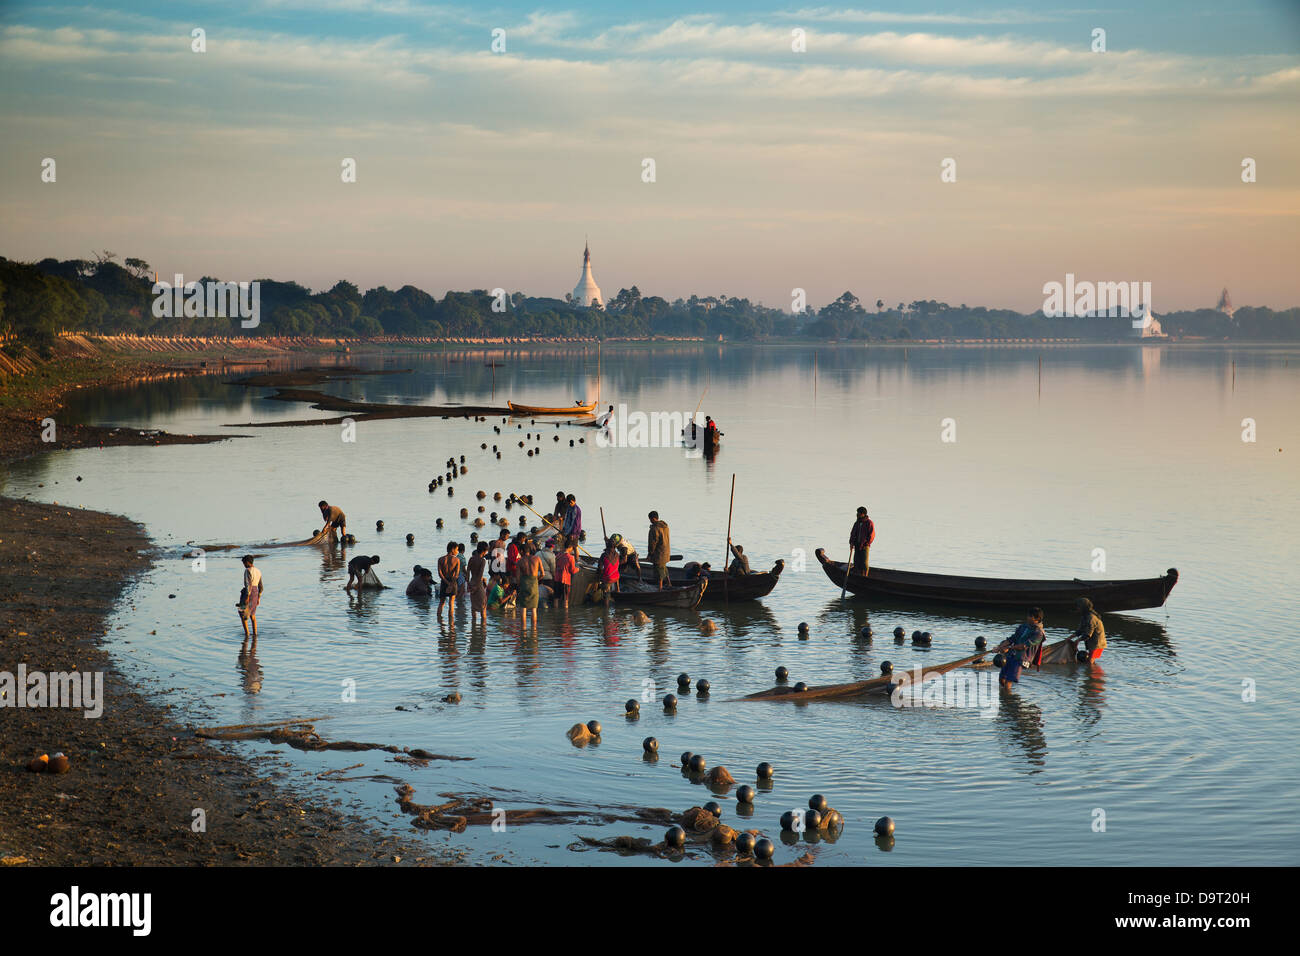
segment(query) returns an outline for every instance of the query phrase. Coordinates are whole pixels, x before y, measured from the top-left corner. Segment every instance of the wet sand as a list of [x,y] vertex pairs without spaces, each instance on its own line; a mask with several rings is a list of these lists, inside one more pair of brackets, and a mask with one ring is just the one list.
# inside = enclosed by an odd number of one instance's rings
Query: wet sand
[[[118,671],[103,644],[107,618],[136,577],[151,565],[151,544],[142,527],[120,516],[0,497],[0,670],[16,675],[21,663],[31,672],[103,672],[103,716],[87,719],[83,709],[0,707],[0,865],[345,865],[443,862],[426,848],[374,831],[367,823],[332,806],[302,798],[263,779],[279,761],[275,755],[245,760],[226,745],[201,740],[166,707],[151,702]],[[10,427],[58,406],[71,385],[7,382],[10,394],[24,387],[23,402],[13,403],[0,424],[0,462],[79,444],[169,444],[213,440],[206,436],[138,436],[88,428],[61,428],[59,444],[40,442],[39,431]],[[66,753],[71,767],[65,774],[31,773],[25,767],[35,756]],[[138,365],[105,370],[102,381],[128,381],[140,374]],[[192,830],[195,807],[206,813],[206,833]]]

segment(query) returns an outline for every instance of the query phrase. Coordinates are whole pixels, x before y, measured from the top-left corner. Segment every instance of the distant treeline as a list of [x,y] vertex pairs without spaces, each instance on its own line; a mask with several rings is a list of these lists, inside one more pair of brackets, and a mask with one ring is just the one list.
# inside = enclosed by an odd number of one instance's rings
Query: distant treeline
[[[20,263],[0,257],[0,332],[17,335],[26,344],[44,347],[61,331],[119,334],[368,337],[383,335],[446,337],[613,337],[690,336],[737,341],[803,337],[820,340],[906,340],[950,338],[1071,338],[1104,341],[1128,337],[1132,323],[1124,318],[1048,318],[1044,315],[920,300],[890,307],[877,298],[873,309],[848,292],[823,307],[795,315],[727,295],[672,300],[644,295],[635,287],[620,290],[603,308],[582,308],[562,299],[529,297],[518,291],[499,300],[486,290],[448,293],[440,300],[409,284],[395,291],[381,286],[363,293],[349,281],[340,281],[327,291],[314,293],[296,282],[260,280],[259,325],[243,330],[238,318],[210,316],[157,317],[154,313],[153,272],[150,263],[105,251],[90,259]],[[1213,309],[1157,314],[1166,334],[1237,340],[1294,340],[1300,338],[1300,309],[1241,308],[1232,318]],[[202,283],[221,281],[205,276]]]

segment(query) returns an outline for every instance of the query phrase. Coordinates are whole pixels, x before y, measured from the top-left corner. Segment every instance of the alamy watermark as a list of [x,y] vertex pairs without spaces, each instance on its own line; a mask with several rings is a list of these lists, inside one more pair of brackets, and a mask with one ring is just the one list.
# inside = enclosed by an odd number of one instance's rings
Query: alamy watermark
[[595,442],[599,448],[641,448],[686,447],[687,457],[699,457],[703,452],[706,439],[706,420],[697,412],[628,410],[627,404],[620,404],[605,426],[596,433]]
[[155,318],[192,317],[240,317],[242,329],[256,328],[260,323],[260,282],[229,282],[211,281],[186,283],[182,274],[176,274],[174,283],[156,280],[151,290],[155,297],[152,312]]
[[1124,316],[1133,318],[1133,329],[1145,329],[1152,324],[1151,282],[1106,282],[1076,281],[1073,273],[1067,273],[1064,283],[1053,281],[1044,284],[1042,291],[1046,297],[1042,310],[1046,318],[1077,317]]
[[0,707],[27,708],[59,708],[84,709],[84,718],[98,719],[103,714],[103,673],[84,671],[60,672],[28,672],[26,664],[19,664],[16,673],[0,670]]
[[891,694],[891,703],[897,708],[920,707],[941,708],[978,708],[981,712],[980,717],[993,718],[999,702],[997,675],[990,671],[973,672],[961,670],[925,674],[918,664],[910,672],[904,672],[898,676]]

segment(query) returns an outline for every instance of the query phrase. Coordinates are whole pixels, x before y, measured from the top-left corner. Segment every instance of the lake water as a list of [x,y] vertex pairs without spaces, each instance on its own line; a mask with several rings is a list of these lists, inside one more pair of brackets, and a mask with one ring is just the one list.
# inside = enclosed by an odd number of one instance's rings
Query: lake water
[[[124,666],[202,726],[316,717],[323,737],[380,742],[475,758],[412,769],[381,753],[285,754],[284,780],[339,799],[362,816],[478,862],[700,866],[716,859],[698,848],[677,863],[575,848],[579,835],[660,837],[663,827],[628,824],[509,825],[509,810],[530,806],[687,808],[717,798],[730,825],[760,828],[777,842],[777,863],[812,850],[819,864],[1296,864],[1300,855],[1294,808],[1300,788],[1296,539],[1300,523],[1300,350],[1149,346],[1048,349],[683,348],[506,354],[494,372],[480,355],[382,355],[357,362],[412,371],[324,384],[322,390],[375,402],[565,404],[584,396],[646,412],[701,409],[720,421],[726,442],[713,462],[672,447],[598,447],[589,429],[437,419],[360,422],[350,443],[338,425],[240,430],[224,425],[331,416],[208,377],[81,395],[68,412],[99,423],[250,436],[215,445],[67,451],[10,467],[5,493],[125,514],[144,523],[165,555],[112,621],[111,649]],[[477,490],[521,493],[545,506],[559,489],[577,495],[593,547],[604,520],[644,549],[648,509],[669,522],[675,553],[722,563],[732,475],[736,476],[733,533],[758,571],[787,562],[777,589],[760,603],[652,613],[642,627],[625,611],[543,611],[535,633],[493,614],[486,629],[440,625],[431,607],[403,595],[412,564],[433,565],[449,539],[468,541]],[[1044,667],[984,712],[968,707],[898,709],[887,702],[800,705],[734,701],[771,685],[778,664],[799,681],[833,683],[967,655],[977,634],[996,642],[1011,632],[1016,617],[843,602],[812,554],[820,546],[841,561],[857,505],[866,503],[878,528],[872,566],[1018,577],[1152,577],[1176,566],[1182,576],[1165,608],[1105,617],[1110,644],[1098,668]],[[319,527],[318,498],[342,505],[361,552],[381,554],[380,576],[393,589],[349,598],[343,560],[315,547],[267,551],[258,562],[266,580],[255,666],[240,658],[238,551],[209,553],[202,574],[184,557],[188,543],[297,541]],[[390,781],[317,781],[319,772],[361,763],[348,777],[387,775],[409,781],[424,804],[444,793],[489,795],[508,811],[505,832],[422,833],[397,811]],[[777,768],[749,818],[738,815],[734,791],[717,797],[673,766],[690,749],[750,784],[760,760]],[[779,817],[818,791],[846,818],[837,842],[780,842]],[[685,694],[674,717],[656,703],[683,671],[713,684],[707,701]],[[455,496],[425,490],[448,457],[464,455],[470,472],[454,481]],[[600,745],[574,748],[565,729],[595,717],[605,726]],[[930,650],[893,644],[894,626],[934,633]],[[893,849],[877,847],[870,828],[885,813],[898,823]],[[623,702],[642,693],[655,686],[639,720],[626,720]],[[1075,621],[1059,614],[1048,618],[1049,640],[1066,636]],[[642,760],[642,737],[659,738],[659,761]],[[1254,420],[1257,441],[1243,441],[1243,418]],[[342,701],[344,682],[355,682],[356,702]],[[869,621],[874,643],[855,636]]]

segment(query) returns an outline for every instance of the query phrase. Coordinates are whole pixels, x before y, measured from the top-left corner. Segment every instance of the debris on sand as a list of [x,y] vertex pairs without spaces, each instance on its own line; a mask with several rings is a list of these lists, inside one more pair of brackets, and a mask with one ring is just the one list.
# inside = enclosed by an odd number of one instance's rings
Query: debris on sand
[[270,724],[248,724],[195,729],[195,736],[202,739],[225,741],[265,740],[273,744],[285,744],[296,749],[306,751],[357,751],[374,750],[412,756],[422,760],[448,760],[452,761],[471,760],[475,758],[436,754],[426,750],[352,741],[326,741],[316,731],[313,723],[302,721],[289,721]]

